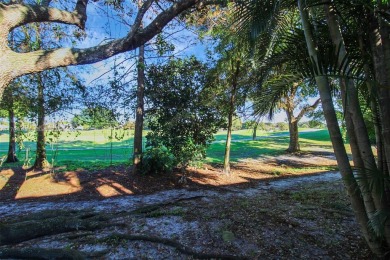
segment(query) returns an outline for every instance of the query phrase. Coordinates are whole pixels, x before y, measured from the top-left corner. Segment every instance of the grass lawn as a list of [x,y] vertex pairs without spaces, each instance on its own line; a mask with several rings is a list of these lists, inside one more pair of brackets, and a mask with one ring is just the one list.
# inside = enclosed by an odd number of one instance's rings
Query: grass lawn
[[[57,141],[51,145],[47,145],[48,160],[51,162],[54,157],[56,165],[67,164],[71,161],[82,161],[91,163],[114,162],[124,162],[131,158],[133,145],[133,132],[120,130],[113,131],[114,138],[110,138],[111,134],[111,130],[95,130],[72,132],[63,132]],[[262,157],[263,156],[282,154],[288,146],[289,139],[288,132],[270,132],[258,131],[256,140],[252,141],[252,130],[241,130],[234,131],[232,136],[231,161],[238,161],[241,159]],[[302,129],[303,131],[300,135],[301,146],[302,150],[315,146],[331,150],[331,144],[329,140],[328,130],[307,131],[307,129]],[[215,136],[216,141],[212,143],[207,151],[207,162],[218,163],[223,162],[226,135],[226,131],[220,131]],[[25,160],[26,156],[26,149],[28,152],[28,157],[31,164],[35,153],[35,143],[31,141],[26,141],[23,148],[18,151],[18,156],[21,160]],[[6,154],[8,146],[8,133],[2,132],[0,136],[0,154]]]

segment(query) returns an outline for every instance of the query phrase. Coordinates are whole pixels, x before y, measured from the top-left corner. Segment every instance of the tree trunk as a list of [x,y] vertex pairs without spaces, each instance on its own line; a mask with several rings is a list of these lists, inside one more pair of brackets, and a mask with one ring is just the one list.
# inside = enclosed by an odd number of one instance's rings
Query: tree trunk
[[223,172],[226,174],[230,174],[230,158],[231,142],[232,136],[231,138],[233,121],[233,116],[235,109],[236,95],[238,84],[238,78],[240,71],[240,62],[239,60],[237,61],[232,61],[232,71],[234,71],[234,73],[232,77],[232,85],[228,111],[228,122],[227,137],[225,149],[224,163],[224,167]]
[[45,143],[46,145],[45,136],[45,107],[44,88],[44,84],[42,80],[42,76],[41,74],[37,74],[36,78],[37,78],[38,94],[37,103],[38,109],[38,113],[37,136],[37,142],[36,159],[34,164],[34,168],[37,169],[43,169],[49,166],[46,155],[46,150]]
[[[378,106],[378,93],[376,88],[374,84],[372,84],[372,80],[368,80],[366,83],[367,89],[369,90],[371,97],[369,103],[371,109],[372,115],[372,119],[374,124],[375,136],[375,140],[377,152],[377,166],[380,172],[381,172],[387,176],[389,175],[388,168],[387,169],[385,150],[383,144],[382,130],[381,121],[382,120]],[[360,33],[359,38],[359,45],[361,56],[365,59],[369,59],[371,55],[366,51],[367,47],[365,43],[362,35]],[[366,75],[371,79],[375,77],[373,74],[374,73],[371,69],[368,62],[366,62],[363,67]]]
[[134,143],[133,166],[133,173],[139,173],[141,169],[142,165],[142,134],[143,130],[144,110],[144,96],[145,78],[145,74],[144,70],[145,68],[144,45],[141,45],[139,49],[138,65],[137,86],[137,99],[136,118],[135,122]]
[[[382,211],[382,212],[387,210],[387,197],[383,196],[384,182],[375,182],[375,179],[381,178],[373,153],[368,133],[361,110],[357,90],[353,81],[349,79],[342,79],[341,89],[344,93],[344,97],[343,101],[344,109],[349,114],[353,124],[354,129],[347,129],[350,131],[354,131],[355,139],[359,149],[353,149],[353,157],[360,156],[363,163],[363,169],[360,169],[360,173],[365,175],[359,177],[364,179],[371,178],[366,181],[360,181],[360,185],[363,193],[371,192],[372,197],[376,209]],[[331,37],[334,45],[339,47],[339,58],[338,63],[340,67],[347,57],[347,53],[341,31],[333,5],[329,5],[325,4],[325,10]],[[388,246],[390,246],[390,225],[386,221],[385,226],[385,235]],[[375,186],[370,189],[369,183],[375,183]],[[369,216],[374,213],[367,208]],[[369,194],[362,194],[366,197]],[[346,70],[350,69],[347,65]],[[359,155],[355,153],[359,151]]]
[[[145,78],[145,46],[143,43],[139,48],[138,60],[137,71],[137,99],[136,116],[134,132],[133,157],[133,173],[136,174],[141,172],[142,168],[142,162],[143,144],[142,140],[143,132],[144,110],[144,100]],[[143,4],[141,0],[138,0],[138,9],[140,10]],[[141,20],[140,25],[141,30],[143,27],[143,22]]]
[[254,140],[252,141],[256,140],[257,134],[258,122],[255,122],[255,124],[253,128],[252,140]]
[[[344,88],[345,98],[344,96],[343,102],[344,110],[349,112],[354,126],[354,130],[356,135],[361,157],[362,157],[365,169],[374,172],[378,171],[370,142],[368,133],[361,110],[357,90],[353,81],[348,79],[343,79],[344,84],[341,84],[341,88]],[[339,52],[338,63],[340,67],[347,57],[347,53],[334,8],[326,4],[325,9],[327,16],[328,25],[333,43],[335,46],[339,46]],[[349,66],[345,66],[347,71],[350,69]]]
[[231,142],[232,136],[231,138],[232,132],[232,127],[233,115],[234,109],[232,112],[232,107],[234,107],[234,103],[232,103],[232,99],[231,99],[229,112],[228,117],[228,118],[227,137],[226,142],[224,160],[224,167],[223,172],[226,174],[230,174],[230,158]]
[[298,121],[294,119],[290,119],[289,122],[289,134],[290,138],[289,142],[289,146],[286,152],[293,153],[300,151],[299,138],[298,125]]
[[[362,231],[365,239],[372,251],[378,255],[383,255],[383,248],[380,242],[376,240],[368,228],[367,224],[369,220],[366,211],[359,187],[354,177],[344,145],[333,104],[330,88],[328,80],[326,76],[316,75],[315,78],[320,95],[324,114],[335,154],[336,158],[343,181],[351,201],[351,205],[355,213],[355,215]],[[315,45],[310,26],[309,18],[307,12],[302,4],[302,0],[298,0],[298,5],[300,13],[302,25],[304,32],[309,55],[314,62],[313,66],[318,66],[317,46]]]
[[11,93],[9,97],[9,111],[8,109],[9,115],[9,146],[8,151],[7,158],[5,162],[8,163],[18,162],[18,160],[16,154],[16,145],[15,126],[15,119],[14,110],[13,99],[12,90]]
[[[390,171],[390,119],[389,121],[390,113],[390,76],[388,72],[390,69],[390,48],[389,29],[387,24],[381,24],[372,12],[369,12],[368,16],[370,20],[371,27],[369,29],[370,39],[370,43],[372,51],[372,57],[374,66],[376,83],[378,83],[378,94],[380,114],[381,116],[383,145],[384,147],[384,153],[386,157],[387,171]],[[382,23],[386,23],[383,20]]]

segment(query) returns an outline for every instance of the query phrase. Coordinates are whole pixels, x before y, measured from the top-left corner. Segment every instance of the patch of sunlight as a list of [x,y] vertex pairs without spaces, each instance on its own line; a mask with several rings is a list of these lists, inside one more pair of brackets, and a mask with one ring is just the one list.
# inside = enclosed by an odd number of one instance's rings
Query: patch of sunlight
[[65,175],[63,179],[56,181],[51,177],[49,173],[43,174],[29,172],[27,175],[26,181],[22,184],[17,193],[14,199],[19,199],[34,198],[50,196],[57,196],[69,194],[79,192],[82,190],[82,186],[80,184],[80,180],[75,172],[70,172]]
[[15,174],[13,170],[3,170],[0,174],[0,190],[4,188],[7,185],[9,185],[8,182],[11,177]]
[[110,197],[122,195],[127,195],[134,194],[133,192],[122,185],[114,182],[115,183],[105,184],[104,184],[96,188],[96,189],[100,194],[102,196],[107,198]]

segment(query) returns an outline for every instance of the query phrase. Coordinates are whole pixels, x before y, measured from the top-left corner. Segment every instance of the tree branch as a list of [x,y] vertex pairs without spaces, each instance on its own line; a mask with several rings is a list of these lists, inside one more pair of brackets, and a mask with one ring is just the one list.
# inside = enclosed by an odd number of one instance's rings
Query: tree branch
[[19,53],[9,52],[10,58],[16,62],[14,62],[13,77],[17,77],[26,74],[38,72],[57,67],[72,65],[91,64],[108,58],[120,53],[136,49],[136,48],[150,40],[162,30],[164,26],[168,24],[173,19],[182,12],[202,1],[200,0],[180,0],[165,11],[161,13],[144,29],[138,28],[132,33],[123,38],[115,40],[105,44],[84,49],[70,48],[63,48],[51,50],[43,50],[27,53]]
[[[86,10],[88,0],[78,0],[73,12],[62,10],[55,8],[50,8],[45,5],[36,5],[14,4],[10,5],[0,4],[0,11],[2,18],[0,21],[0,26],[3,27],[2,31],[8,34],[11,30],[15,28],[29,23],[38,22],[56,22],[66,24],[75,25],[84,30],[86,19],[87,19]],[[45,4],[49,4],[51,1],[45,1]]]
[[300,112],[298,116],[296,118],[297,121],[300,121],[305,114],[310,111],[312,111],[317,108],[317,107],[320,103],[321,98],[319,98],[312,104],[314,105],[304,107]]

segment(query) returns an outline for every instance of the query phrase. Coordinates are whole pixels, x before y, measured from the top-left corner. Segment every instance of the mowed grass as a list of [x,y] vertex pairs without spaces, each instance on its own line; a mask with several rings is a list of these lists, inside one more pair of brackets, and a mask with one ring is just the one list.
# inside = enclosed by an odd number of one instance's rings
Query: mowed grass
[[[267,132],[258,132],[256,140],[252,140],[252,130],[241,130],[235,132],[232,136],[231,152],[230,157],[232,162],[242,159],[255,159],[264,156],[276,155],[284,153],[289,144],[289,131]],[[327,129],[315,130],[301,129],[302,133],[299,134],[301,148],[303,151],[318,148],[324,149],[332,151],[332,146],[330,140],[329,134]],[[226,139],[226,132],[225,134],[225,138],[218,142],[211,144],[207,152],[207,162],[218,163],[223,162],[225,149],[225,142],[221,142]],[[222,134],[220,132],[217,136]]]
[[[106,129],[104,130],[95,130],[72,132],[63,132],[57,140],[50,145],[47,145],[47,154],[49,162],[54,161],[56,165],[67,164],[72,161],[87,162],[91,163],[108,162],[128,162],[132,155],[133,149],[133,131],[115,130]],[[233,132],[232,138],[233,140],[231,148],[231,161],[237,161],[241,159],[253,158],[253,159],[265,156],[281,154],[287,149],[289,140],[288,132],[271,132],[257,131],[257,140],[252,140],[252,130],[240,130]],[[304,150],[313,147],[319,147],[331,150],[331,144],[329,140],[329,135],[327,130],[322,130],[308,131],[305,129],[300,135],[301,148]],[[209,147],[207,151],[207,162],[218,163],[223,162],[226,136],[226,131],[220,131],[215,136],[215,141]],[[36,144],[32,141],[26,141],[23,148],[18,150],[18,156],[22,162],[26,157],[26,153],[28,150],[28,160],[32,162],[35,155]],[[2,155],[5,155],[8,148],[8,134],[3,132],[0,134],[0,150]]]

